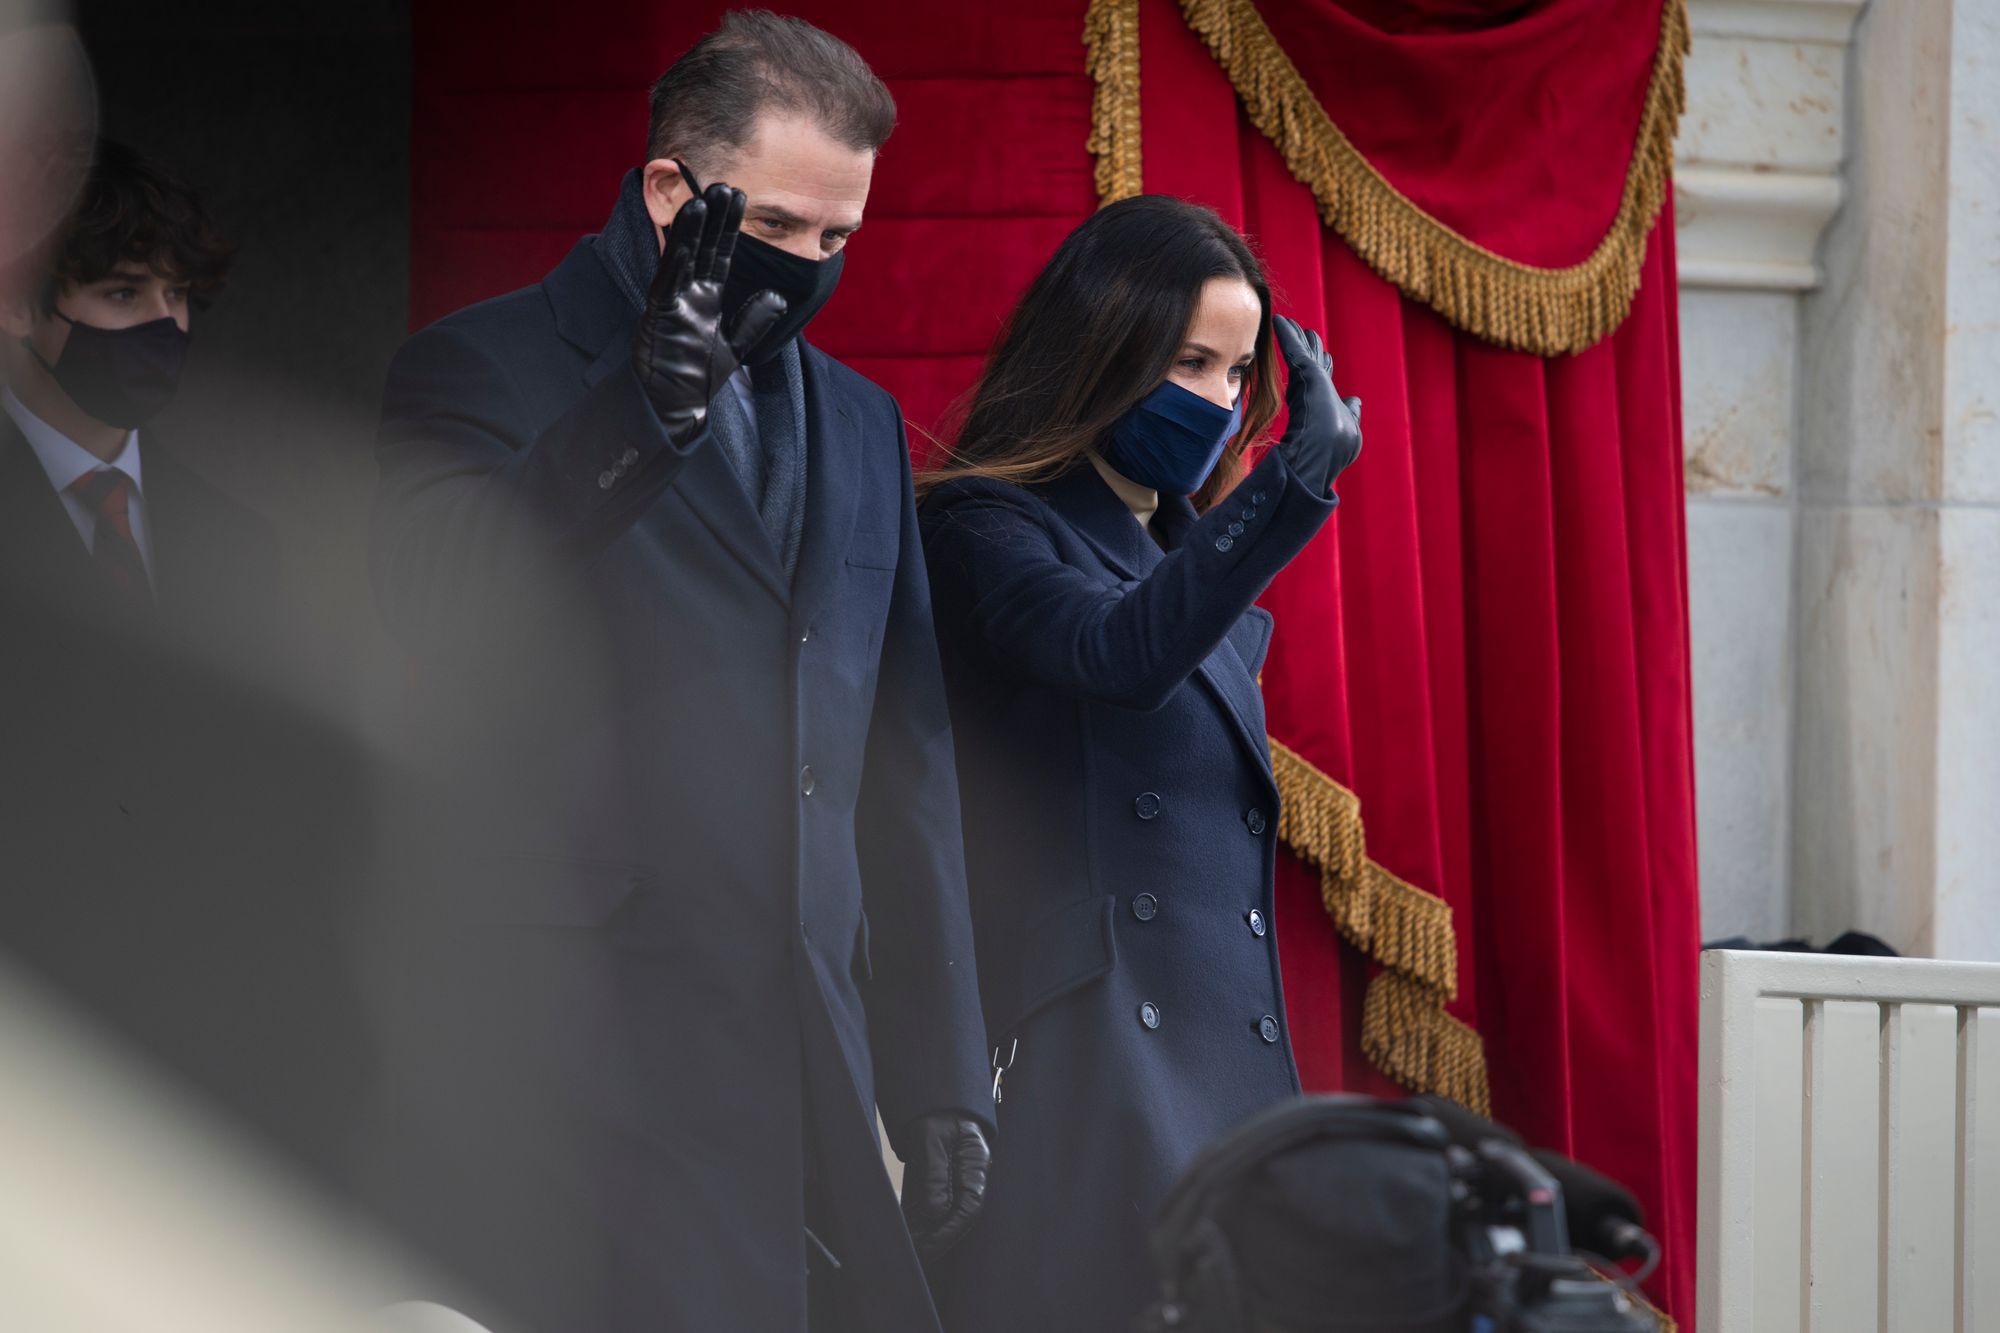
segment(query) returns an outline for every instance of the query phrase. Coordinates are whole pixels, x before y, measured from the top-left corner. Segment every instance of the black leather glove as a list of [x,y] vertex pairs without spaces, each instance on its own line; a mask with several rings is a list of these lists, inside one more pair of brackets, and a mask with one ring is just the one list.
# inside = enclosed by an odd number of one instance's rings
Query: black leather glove
[[755,294],[725,322],[721,301],[746,201],[743,193],[718,182],[680,208],[668,233],[634,341],[634,369],[667,434],[675,444],[684,444],[703,430],[710,401],[741,363],[742,356],[785,311],[785,300],[770,290]]
[[929,1263],[945,1254],[971,1227],[986,1197],[991,1150],[980,1124],[962,1111],[944,1111],[920,1116],[908,1126],[900,1141],[913,1147],[913,1157],[906,1162],[901,1202],[911,1238],[920,1258]]
[[1331,359],[1317,334],[1280,315],[1274,321],[1274,334],[1288,370],[1286,393],[1288,426],[1277,446],[1297,477],[1316,495],[1326,495],[1339,474],[1356,459],[1363,445],[1359,423],[1361,404],[1359,397],[1339,398],[1331,377]]

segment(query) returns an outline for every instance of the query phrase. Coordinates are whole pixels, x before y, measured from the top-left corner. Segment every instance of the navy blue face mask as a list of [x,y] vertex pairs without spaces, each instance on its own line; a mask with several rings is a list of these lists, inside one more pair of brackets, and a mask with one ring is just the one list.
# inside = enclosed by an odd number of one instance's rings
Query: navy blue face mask
[[1241,425],[1243,408],[1241,394],[1231,410],[1222,407],[1168,379],[1139,401],[1112,426],[1100,446],[1105,460],[1121,475],[1164,494],[1191,495],[1205,482]]

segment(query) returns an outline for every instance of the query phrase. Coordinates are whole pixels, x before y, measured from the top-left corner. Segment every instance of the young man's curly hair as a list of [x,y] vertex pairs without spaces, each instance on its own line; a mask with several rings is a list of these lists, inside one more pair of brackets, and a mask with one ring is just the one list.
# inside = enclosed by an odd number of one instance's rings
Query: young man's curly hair
[[202,309],[223,287],[236,248],[217,228],[192,188],[121,142],[100,139],[91,170],[52,262],[43,293],[43,310],[53,312],[56,293],[65,284],[81,286],[103,279],[125,261],[136,261],[158,273],[188,283],[192,304]]

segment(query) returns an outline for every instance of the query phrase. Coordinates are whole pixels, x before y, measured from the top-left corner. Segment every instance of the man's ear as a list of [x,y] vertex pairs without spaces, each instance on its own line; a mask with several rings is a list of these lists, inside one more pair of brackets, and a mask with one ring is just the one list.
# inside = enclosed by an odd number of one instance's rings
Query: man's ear
[[664,229],[670,225],[682,204],[693,195],[674,160],[663,158],[648,161],[642,169],[642,197],[654,226]]

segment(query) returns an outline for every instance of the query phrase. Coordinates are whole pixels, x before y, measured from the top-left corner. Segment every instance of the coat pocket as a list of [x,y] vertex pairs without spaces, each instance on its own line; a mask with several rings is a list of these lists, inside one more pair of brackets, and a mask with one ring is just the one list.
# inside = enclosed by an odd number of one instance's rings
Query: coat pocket
[[544,855],[520,854],[497,857],[492,864],[492,875],[481,898],[479,915],[492,924],[592,928],[604,926],[640,887],[652,880],[654,872],[643,866]]
[[1115,939],[1112,924],[1116,898],[1106,895],[1065,907],[1035,923],[1021,934],[999,976],[982,976],[991,997],[987,1015],[990,1031],[997,1037],[1011,1032],[1039,1011],[1110,973],[1116,965]]
[[847,563],[856,567],[894,571],[898,567],[900,551],[900,534],[896,531],[877,531],[857,530],[852,533],[847,553]]

